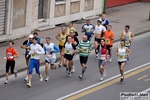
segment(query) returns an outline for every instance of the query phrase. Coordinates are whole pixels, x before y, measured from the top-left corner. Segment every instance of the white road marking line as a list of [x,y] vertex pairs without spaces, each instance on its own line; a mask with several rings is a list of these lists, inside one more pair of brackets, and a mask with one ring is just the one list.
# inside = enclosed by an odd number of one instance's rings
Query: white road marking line
[[[99,82],[90,86],[77,91],[67,95],[59,98],[55,100],[63,100],[76,94],[80,93],[89,89],[97,86],[107,82],[114,79],[121,76],[119,75],[121,74],[119,74],[115,76],[105,80],[103,82]],[[150,64],[150,62],[149,62],[147,63],[146,63],[142,65],[132,69],[125,72],[124,74],[127,74],[138,69],[146,66]]]

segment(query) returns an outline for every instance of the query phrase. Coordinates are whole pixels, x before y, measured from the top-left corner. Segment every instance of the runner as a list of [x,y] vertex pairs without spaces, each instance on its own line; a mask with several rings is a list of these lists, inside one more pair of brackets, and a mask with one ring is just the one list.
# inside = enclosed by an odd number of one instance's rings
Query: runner
[[30,45],[31,50],[30,51],[27,56],[27,59],[30,54],[31,56],[29,63],[29,73],[27,86],[30,87],[31,87],[31,83],[32,77],[33,68],[35,68],[37,74],[39,75],[40,81],[43,81],[43,79],[42,75],[39,70],[40,65],[39,67],[40,63],[40,54],[44,54],[45,53],[43,49],[37,42],[38,42],[38,38],[34,37],[33,40],[33,44]]
[[109,58],[109,62],[113,61],[112,60],[112,50],[114,37],[114,34],[112,30],[112,26],[110,25],[108,25],[108,30],[106,30],[104,34],[105,42],[109,49],[108,48]]
[[78,36],[78,34],[76,30],[73,26],[73,22],[69,22],[68,25],[67,31],[67,35],[71,34],[70,33],[70,30],[72,30],[76,33],[73,35]]
[[[30,50],[30,46],[32,43],[33,35],[29,35],[28,40],[25,40],[21,46],[19,46],[23,49],[26,49],[25,54],[26,64],[28,67],[30,56],[28,58],[26,57]],[[28,72],[29,70],[27,66],[27,75],[24,79],[25,82],[29,81],[28,80]]]
[[50,66],[51,70],[55,69],[56,71],[55,61],[56,63],[56,53],[60,52],[59,51],[58,47],[53,43],[51,43],[51,41],[50,37],[47,37],[46,40],[46,44],[44,46],[44,50],[46,55],[45,64],[45,69],[46,77],[45,81],[48,81],[49,79],[49,70],[48,69],[50,63]]
[[41,38],[38,37],[38,33],[36,32],[33,33],[34,37],[36,37],[38,39],[37,43],[43,47],[43,43]]
[[102,18],[98,20],[102,21],[102,25],[107,29],[108,24],[109,26],[109,22],[106,18],[106,15],[104,14],[102,14]]
[[86,62],[87,64],[89,53],[91,52],[92,48],[92,44],[91,44],[89,40],[88,42],[88,38],[85,34],[83,37],[83,40],[79,42],[78,49],[79,51],[80,49],[79,59],[80,57],[80,63],[82,67],[82,74],[78,77],[81,79],[82,79],[87,67]]
[[[76,48],[77,47],[79,43],[79,42],[78,38],[74,35],[75,33],[75,31],[74,30],[70,30],[70,35],[68,35],[72,37],[71,41],[73,44],[73,46],[74,44]],[[71,72],[75,73],[73,72],[75,72],[75,68],[74,64],[73,64]],[[67,35],[66,40],[67,40],[68,40],[68,36]],[[76,54],[75,52],[74,57],[75,59]],[[66,42],[67,42],[67,41],[66,41]]]
[[104,67],[106,63],[106,60],[108,56],[108,49],[109,49],[107,45],[105,43],[105,39],[101,39],[101,43],[102,44],[98,45],[96,52],[98,53],[98,63],[99,71],[101,76],[100,81],[104,80],[104,78],[106,75],[106,69],[105,71]]
[[90,20],[88,18],[86,21],[86,25],[85,23],[82,27],[82,31],[80,31],[85,33],[85,35],[87,35],[89,41],[91,41],[92,38],[94,34],[93,31],[94,33],[94,28],[95,28],[91,23],[90,25]]
[[64,46],[66,39],[67,35],[66,32],[66,28],[64,26],[62,29],[62,32],[57,35],[56,38],[59,42],[60,56],[60,63],[58,65],[60,68],[62,66],[64,53]]
[[119,47],[118,45],[118,47],[115,54],[118,56],[118,63],[120,71],[121,76],[120,83],[123,83],[125,81],[124,76],[124,67],[127,59],[126,58],[130,55],[131,51],[126,47],[123,45],[125,45],[125,41],[121,40],[120,45]]
[[[65,51],[63,63],[63,66],[66,67],[66,70],[68,74],[68,77],[71,77],[71,72],[73,64],[73,57],[76,51],[76,47],[75,46],[71,41],[72,41],[72,37],[70,36],[68,36],[68,40],[65,44]],[[68,67],[70,68],[67,68],[67,61],[68,63]],[[68,70],[69,70],[69,71],[68,72]]]
[[11,69],[11,74],[12,74],[16,75],[14,76],[17,77],[17,71],[14,70],[15,66],[15,58],[18,58],[18,53],[14,47],[13,49],[14,42],[13,41],[9,41],[9,46],[6,50],[6,58],[5,56],[6,62],[6,79],[5,84],[8,84],[9,82],[8,78],[9,74],[9,69]]
[[[134,34],[133,33],[129,31],[130,27],[131,26],[127,25],[125,27],[125,31],[123,31],[120,37],[120,39],[125,41],[125,46],[129,48],[129,50],[132,42],[133,42],[134,38]],[[127,59],[129,62],[130,58],[129,55]]]
[[[103,25],[100,24],[102,23],[100,20],[97,21],[97,25],[95,26],[95,31],[94,31],[94,34],[95,34],[95,42],[94,41],[95,51],[97,49],[98,44],[100,43],[101,36],[102,32],[105,32],[106,30],[106,28]],[[96,59],[97,59],[98,55],[96,54]],[[96,53],[96,52],[95,53]]]

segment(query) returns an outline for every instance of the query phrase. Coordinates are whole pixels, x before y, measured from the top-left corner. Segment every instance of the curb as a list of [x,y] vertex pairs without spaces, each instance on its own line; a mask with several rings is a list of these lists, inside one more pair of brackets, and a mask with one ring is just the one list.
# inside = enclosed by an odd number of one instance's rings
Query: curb
[[[134,36],[138,36],[148,32],[150,32],[150,29],[149,29],[147,30],[146,30],[142,32],[136,33],[138,34],[134,34]],[[23,68],[16,71],[20,72],[24,71],[28,68]],[[116,39],[115,41],[114,39],[114,43],[120,41],[120,39]],[[40,65],[41,66],[45,65],[45,62],[41,62]],[[5,74],[1,75],[0,74],[0,78],[5,77]],[[59,56],[57,59],[56,57],[56,62],[58,62],[60,58]],[[94,47],[94,45],[92,48],[93,51]],[[79,54],[79,52],[75,53],[78,54]]]

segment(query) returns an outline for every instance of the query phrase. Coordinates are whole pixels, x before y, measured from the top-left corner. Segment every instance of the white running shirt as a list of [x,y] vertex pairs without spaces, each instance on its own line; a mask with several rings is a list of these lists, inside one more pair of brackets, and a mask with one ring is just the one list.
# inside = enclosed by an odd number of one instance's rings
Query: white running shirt
[[102,25],[99,26],[97,25],[96,24],[94,33],[96,34],[100,34],[101,31],[105,32],[106,30],[106,28]]
[[123,48],[119,47],[118,48],[118,61],[126,61],[127,60],[126,57],[126,47]]
[[[31,55],[31,58],[36,59],[40,59],[40,56],[38,55],[43,54],[45,53],[43,48],[38,44],[34,44],[36,45],[32,44],[30,45],[31,51],[30,49],[29,55]],[[37,53],[36,54],[34,53],[36,50]]]
[[69,54],[68,55],[72,54],[74,50],[73,45],[72,43],[68,43],[68,41],[65,45],[65,54]]
[[[46,44],[45,43],[44,48],[46,51],[46,60],[51,59],[56,59],[56,53],[54,53],[54,43],[49,43],[51,44]],[[49,53],[52,52],[52,54]]]

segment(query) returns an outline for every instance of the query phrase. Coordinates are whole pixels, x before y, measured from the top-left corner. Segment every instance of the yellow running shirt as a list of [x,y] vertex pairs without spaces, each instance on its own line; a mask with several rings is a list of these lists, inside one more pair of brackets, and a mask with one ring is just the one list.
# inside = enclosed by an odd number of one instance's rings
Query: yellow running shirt
[[64,36],[61,32],[60,36],[60,40],[59,44],[60,46],[64,46],[65,40],[66,42],[66,36],[68,35],[64,34]]

